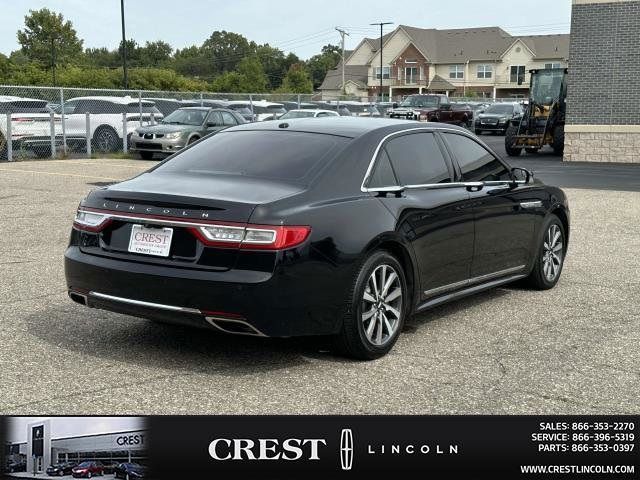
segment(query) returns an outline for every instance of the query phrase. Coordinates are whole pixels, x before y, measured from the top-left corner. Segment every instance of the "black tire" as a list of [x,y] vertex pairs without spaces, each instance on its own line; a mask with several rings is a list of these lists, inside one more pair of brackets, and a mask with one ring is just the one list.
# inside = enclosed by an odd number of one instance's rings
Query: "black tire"
[[[335,345],[340,353],[353,358],[363,360],[371,360],[382,357],[390,351],[402,330],[409,307],[409,293],[407,289],[406,274],[397,259],[388,252],[380,250],[373,253],[363,263],[354,279],[351,287],[341,330],[335,339]],[[382,344],[376,344],[369,340],[365,331],[365,319],[363,319],[363,305],[367,302],[372,304],[370,311],[385,308],[365,299],[365,290],[369,292],[369,283],[378,270],[397,274],[397,285],[394,289],[400,288],[400,297],[395,297],[394,302],[400,302],[394,304],[399,314],[392,333],[383,339],[383,334],[376,335],[383,329],[383,322],[388,325],[389,323],[382,320],[377,321],[377,313],[369,317],[369,328],[375,320],[376,324],[370,329],[371,337],[375,335],[382,340]],[[388,314],[389,310],[384,310],[384,314]]]
[[553,137],[552,147],[555,155],[561,156],[563,155],[565,138],[564,129],[564,125],[559,125],[554,128]]
[[539,150],[538,148],[525,148],[525,152],[528,154],[537,154]]
[[112,152],[117,151],[122,144],[122,142],[117,133],[112,127],[104,125],[97,128],[94,133],[92,141],[93,150],[100,153]]
[[193,137],[192,137],[188,140],[187,145],[189,145],[197,141],[198,139],[199,141],[199,137],[195,136]]
[[4,136],[0,132],[0,160],[7,160],[8,156],[8,148],[6,140]]
[[522,153],[522,148],[512,146],[514,142],[514,138],[517,133],[518,128],[512,125],[510,125],[507,129],[505,136],[505,150],[508,156],[518,156]]
[[483,134],[484,133],[483,130],[480,130],[476,129],[475,132],[476,135],[479,136]]
[[[543,222],[541,226],[541,231],[536,248],[536,256],[534,265],[530,274],[526,279],[526,283],[533,288],[540,290],[545,290],[553,288],[557,283],[560,277],[564,263],[567,245],[566,240],[566,234],[564,226],[558,217],[551,213]],[[545,254],[547,253],[548,237],[550,230],[554,228],[560,232],[561,249],[555,253],[559,255],[559,263],[557,267],[557,273],[550,279],[545,268]],[[554,244],[551,248],[558,245]]]
[[153,158],[154,152],[142,151],[139,152],[141,158],[145,160],[152,160]]

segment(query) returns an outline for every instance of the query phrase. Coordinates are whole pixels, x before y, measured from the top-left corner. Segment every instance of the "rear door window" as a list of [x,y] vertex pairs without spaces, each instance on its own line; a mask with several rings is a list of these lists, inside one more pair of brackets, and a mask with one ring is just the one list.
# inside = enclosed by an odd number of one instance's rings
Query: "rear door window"
[[464,181],[494,181],[511,180],[511,176],[507,167],[484,147],[467,136],[456,134],[444,133],[443,135],[450,150],[457,161]]
[[446,161],[433,133],[420,132],[397,136],[388,141],[384,147],[389,157],[393,169],[400,185],[419,185],[451,182],[451,177]]

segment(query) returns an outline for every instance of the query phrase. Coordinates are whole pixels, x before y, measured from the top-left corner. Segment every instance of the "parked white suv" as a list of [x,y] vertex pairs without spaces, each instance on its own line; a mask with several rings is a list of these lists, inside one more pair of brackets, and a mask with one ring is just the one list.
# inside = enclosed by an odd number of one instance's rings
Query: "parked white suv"
[[[14,152],[23,149],[33,151],[37,156],[46,157],[51,155],[51,110],[47,107],[48,101],[14,96],[0,96],[0,159],[7,159],[8,141],[11,141]],[[61,143],[61,134],[60,115],[54,115],[54,129],[57,143]],[[7,130],[7,114],[11,114],[11,139],[8,139]]]
[[256,121],[261,121],[277,119],[287,111],[282,103],[269,102],[265,100],[259,100],[251,102],[242,100],[243,101],[229,101],[226,107],[235,110],[248,108],[249,109],[253,108],[253,111]]
[[123,97],[99,96],[69,98],[64,104],[65,128],[67,140],[71,143],[85,143],[86,137],[86,113],[90,113],[90,135],[94,150],[102,152],[115,151],[121,149],[123,145],[123,113],[126,117],[127,137],[131,135],[137,127],[154,123],[162,119],[163,115],[155,106],[154,102],[139,99],[127,96]]

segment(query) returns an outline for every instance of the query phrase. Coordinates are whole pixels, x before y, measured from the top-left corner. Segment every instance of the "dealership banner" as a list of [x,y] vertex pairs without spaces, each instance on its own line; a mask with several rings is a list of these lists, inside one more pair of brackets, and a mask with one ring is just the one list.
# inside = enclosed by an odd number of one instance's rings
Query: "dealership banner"
[[640,478],[638,440],[640,416],[286,416],[207,416],[201,417],[151,417],[149,423],[151,439],[150,458],[154,476],[160,480],[185,478],[191,474],[207,474],[209,478],[370,478],[417,475],[423,478],[511,479],[518,478]]
[[94,416],[41,418],[5,417],[0,434],[5,434],[5,471],[7,478],[46,478],[46,473],[60,475],[50,464],[73,461],[73,476],[87,476],[91,467],[93,475],[119,474],[121,478],[144,478],[162,480],[186,478],[258,478],[262,479],[397,478],[527,479],[640,479],[640,457],[638,441],[640,416],[165,416],[137,417],[122,430],[126,417],[100,417],[100,425],[117,424],[121,429],[62,437],[55,432],[74,425],[76,429],[91,430]]

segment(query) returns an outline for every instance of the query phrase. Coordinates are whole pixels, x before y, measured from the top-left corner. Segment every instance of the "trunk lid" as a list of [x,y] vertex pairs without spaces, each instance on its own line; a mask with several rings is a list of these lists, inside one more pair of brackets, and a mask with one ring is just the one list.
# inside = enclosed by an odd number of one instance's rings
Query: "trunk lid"
[[[113,217],[112,222],[97,235],[82,233],[89,241],[81,241],[81,249],[87,253],[147,263],[210,270],[230,270],[235,264],[239,250],[237,246],[206,246],[193,231],[197,224],[206,225],[219,222],[242,226],[248,222],[254,209],[259,205],[302,192],[305,187],[276,182],[267,182],[263,179],[255,180],[246,177],[181,174],[166,174],[156,172],[143,174],[127,181],[94,191],[82,203],[81,207],[109,212]],[[132,239],[136,229],[135,224],[154,229],[172,229],[171,245],[167,257],[130,252]]]

